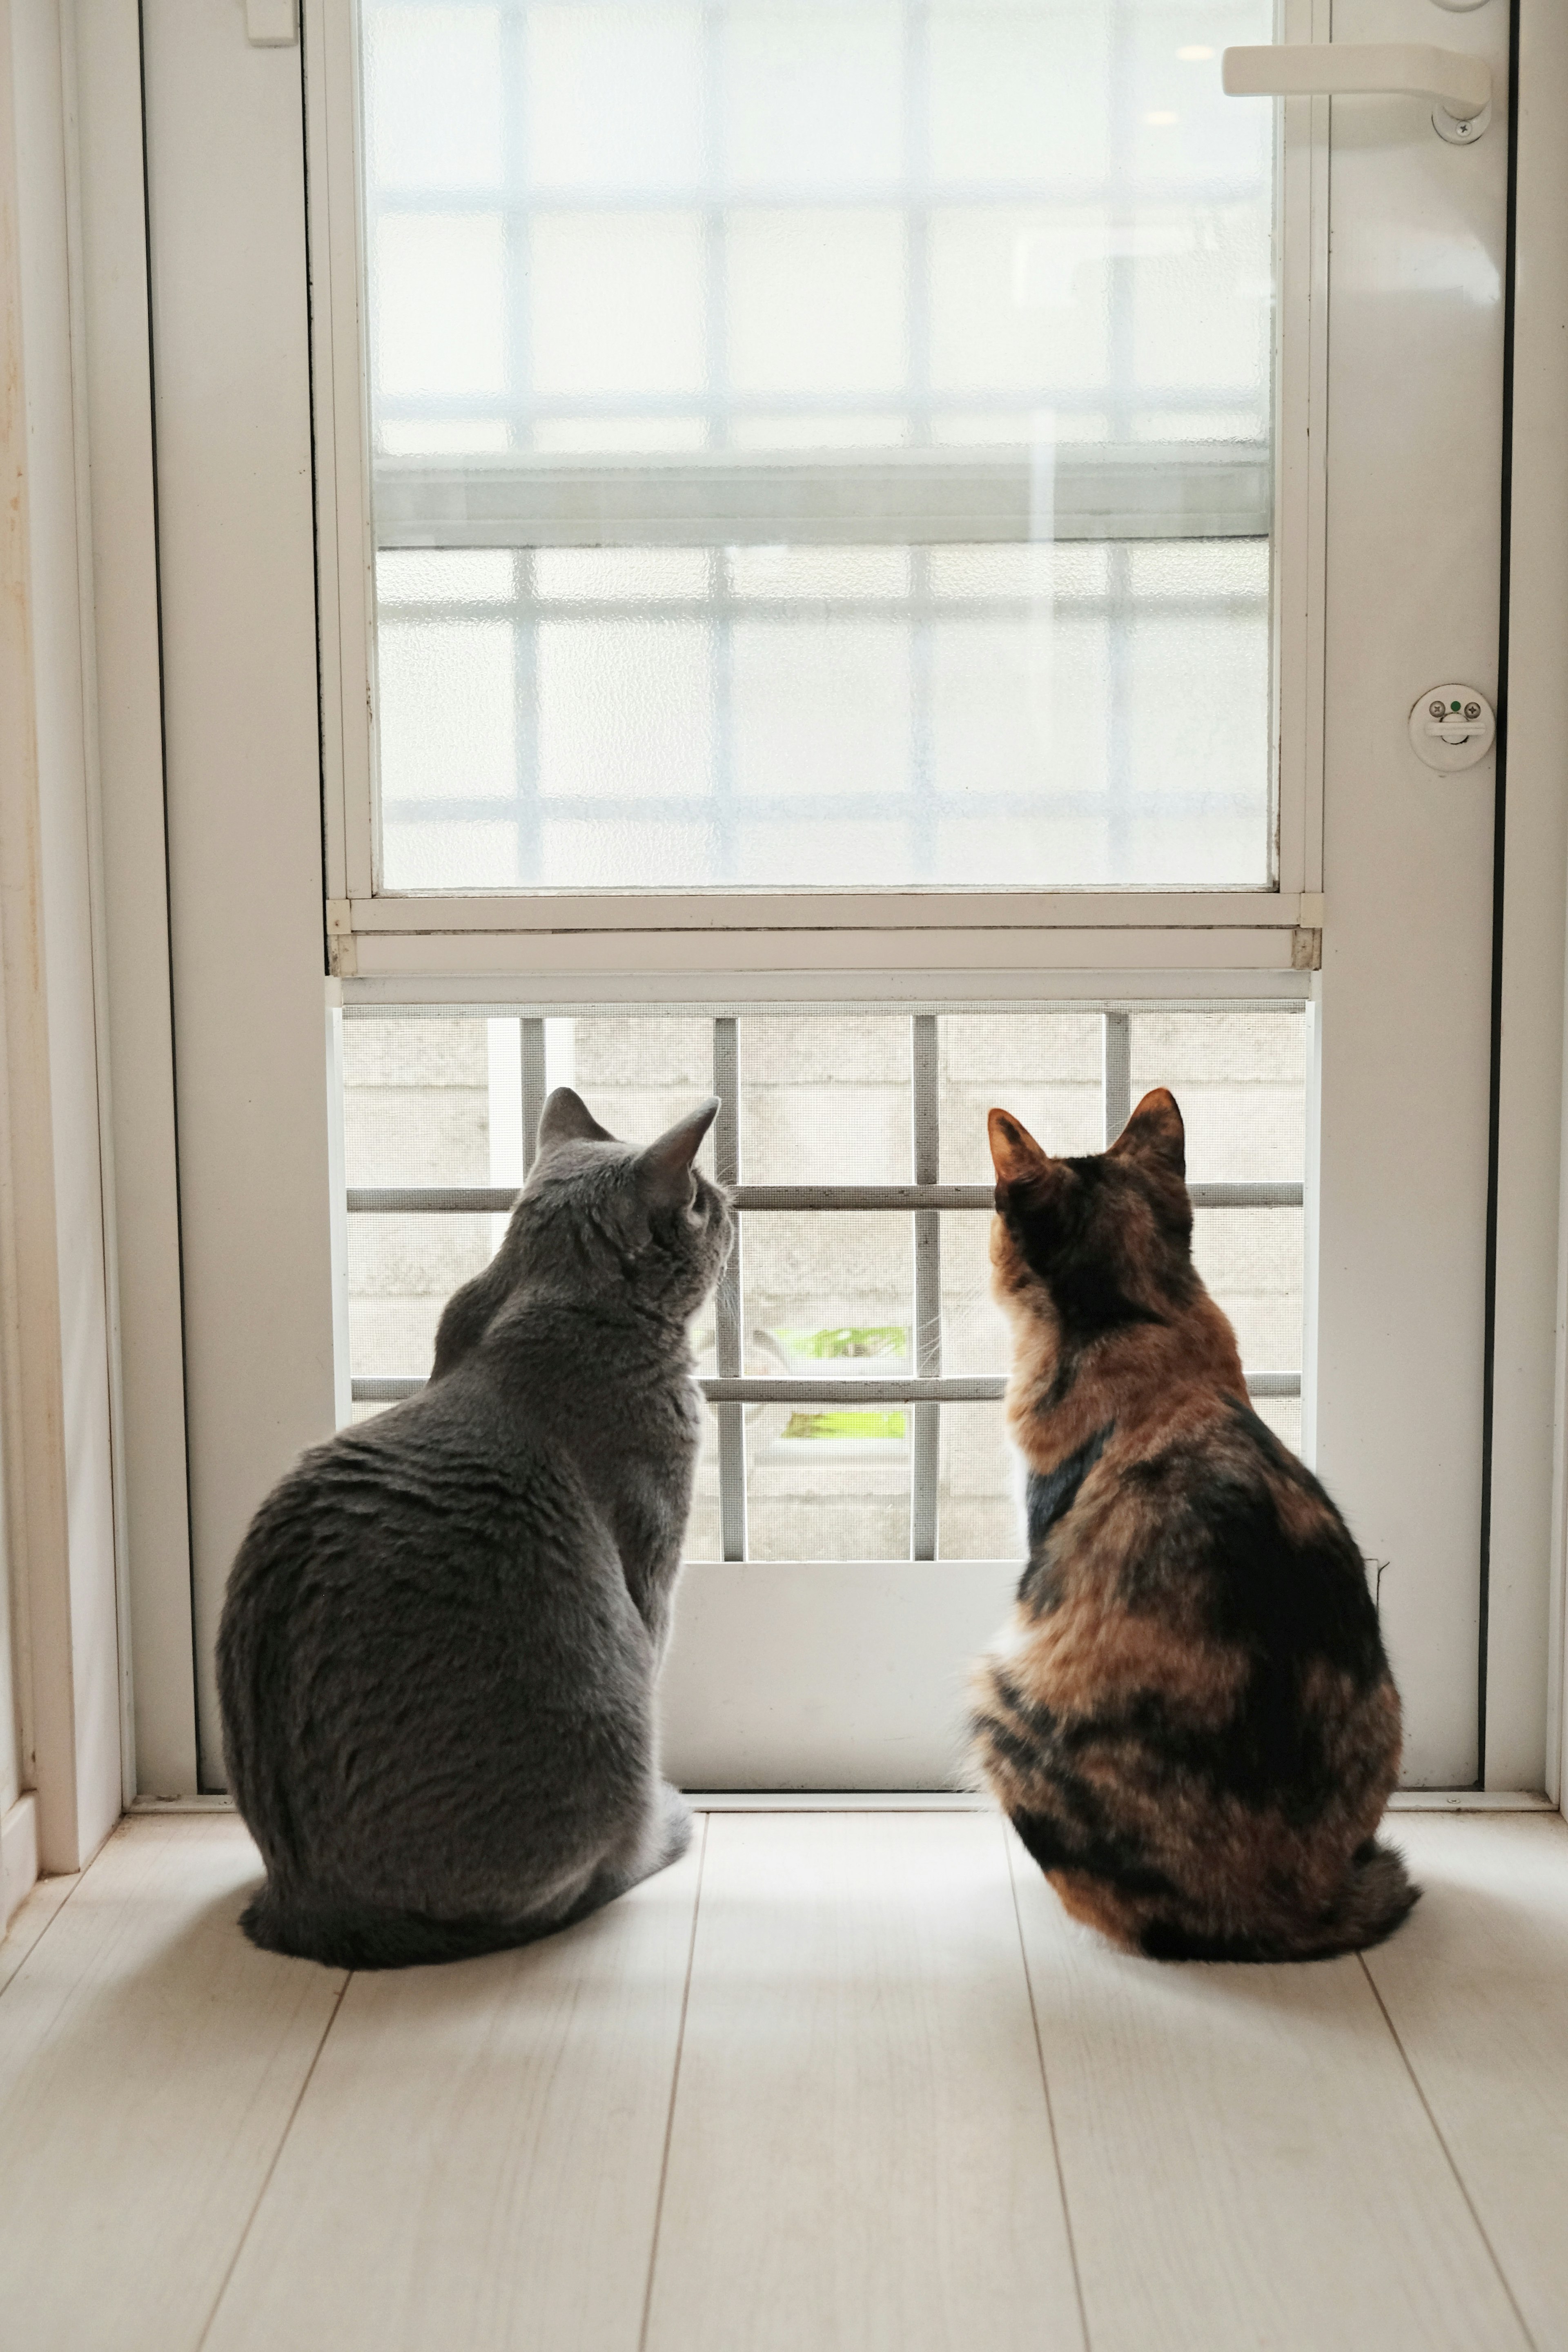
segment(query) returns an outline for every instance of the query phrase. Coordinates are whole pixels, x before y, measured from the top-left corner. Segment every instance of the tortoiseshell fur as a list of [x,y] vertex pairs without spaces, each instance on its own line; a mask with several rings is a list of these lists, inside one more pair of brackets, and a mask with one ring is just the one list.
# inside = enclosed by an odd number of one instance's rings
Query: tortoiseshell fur
[[1147,1095],[1115,1145],[1102,1155],[1055,1160],[1005,1112],[989,1115],[997,1187],[992,1248],[994,1288],[1015,1329],[1009,1423],[1028,1468],[1028,1557],[1009,1634],[975,1672],[976,1760],[1067,1909],[1123,1946],[1155,1957],[1267,1961],[1322,1958],[1377,1943],[1400,1924],[1418,1898],[1398,1854],[1373,1837],[1398,1770],[1401,1714],[1358,1549],[1319,1482],[1249,1409],[1233,1329],[1193,1268],[1182,1118],[1170,1093]]

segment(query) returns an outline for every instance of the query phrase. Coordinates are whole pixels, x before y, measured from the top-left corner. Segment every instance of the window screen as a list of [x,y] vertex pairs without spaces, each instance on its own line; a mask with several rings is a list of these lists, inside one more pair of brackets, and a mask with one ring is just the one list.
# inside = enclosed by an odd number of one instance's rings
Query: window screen
[[724,1101],[703,1162],[737,1190],[737,1255],[694,1336],[710,1412],[687,1550],[712,1559],[1008,1559],[1019,1550],[1018,1475],[999,1402],[1010,1358],[1008,1332],[989,1295],[986,1249],[993,1190],[984,1112],[999,1102],[1058,1152],[1098,1150],[1147,1086],[1172,1085],[1186,1121],[1199,1269],[1237,1328],[1255,1407],[1292,1444],[1299,1440],[1302,1302],[1303,1017],[1300,1006],[899,1010],[472,1015],[357,1013],[345,1019],[352,1362],[356,1416],[416,1390],[426,1373],[441,1306],[500,1241],[547,1088],[572,1082],[613,1132],[647,1140],[711,1089]]

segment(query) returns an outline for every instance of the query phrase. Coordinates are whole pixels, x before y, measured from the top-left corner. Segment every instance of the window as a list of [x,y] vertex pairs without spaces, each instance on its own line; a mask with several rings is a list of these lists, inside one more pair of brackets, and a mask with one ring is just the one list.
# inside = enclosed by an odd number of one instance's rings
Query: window
[[1146,1085],[1172,1083],[1186,1117],[1199,1267],[1237,1326],[1256,1407],[1290,1443],[1299,1439],[1304,1073],[1301,1007],[1275,1004],[1091,1009],[799,1010],[737,1013],[357,1014],[346,1024],[353,1395],[360,1414],[420,1385],[444,1298],[491,1255],[549,1085],[574,1082],[614,1131],[646,1139],[711,1087],[725,1104],[704,1160],[739,1191],[741,1246],[698,1337],[700,1371],[714,1411],[687,1549],[710,1559],[1006,1559],[1018,1549],[1017,1476],[998,1408],[1010,1353],[1006,1328],[989,1297],[986,1248],[992,1192],[984,1113],[1001,1100],[1058,1151],[1098,1150]]
[[383,893],[732,887],[1271,887],[1278,873],[1269,743],[1273,165],[1268,115],[1219,96],[1217,48],[1271,34],[1265,0],[363,0],[363,90],[379,775],[373,880]]

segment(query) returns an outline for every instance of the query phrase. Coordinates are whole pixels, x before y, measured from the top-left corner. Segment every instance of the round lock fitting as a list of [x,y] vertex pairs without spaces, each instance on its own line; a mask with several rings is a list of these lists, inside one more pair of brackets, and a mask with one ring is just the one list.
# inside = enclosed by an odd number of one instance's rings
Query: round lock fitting
[[1408,724],[1411,745],[1423,763],[1438,772],[1453,772],[1477,766],[1492,749],[1495,738],[1495,717],[1489,701],[1480,690],[1462,683],[1449,683],[1432,687],[1418,698],[1411,711]]

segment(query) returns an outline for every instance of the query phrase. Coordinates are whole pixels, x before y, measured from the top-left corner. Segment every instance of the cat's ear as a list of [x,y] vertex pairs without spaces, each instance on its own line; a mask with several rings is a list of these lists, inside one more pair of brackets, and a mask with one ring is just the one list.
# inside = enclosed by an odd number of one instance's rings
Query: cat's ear
[[556,1144],[574,1140],[614,1141],[615,1138],[596,1121],[578,1094],[572,1087],[563,1087],[553,1089],[545,1101],[539,1121],[537,1149],[541,1152]]
[[1158,1087],[1146,1094],[1132,1112],[1120,1136],[1110,1148],[1113,1154],[1133,1158],[1185,1180],[1184,1126],[1175,1099],[1167,1088]]
[[691,1198],[690,1180],[693,1160],[721,1106],[717,1097],[709,1098],[646,1149],[639,1159],[639,1177],[644,1192],[653,1200],[685,1202]]
[[994,1108],[988,1112],[988,1134],[997,1182],[1009,1185],[1044,1175],[1052,1165],[1047,1153],[1019,1120],[1003,1109]]

